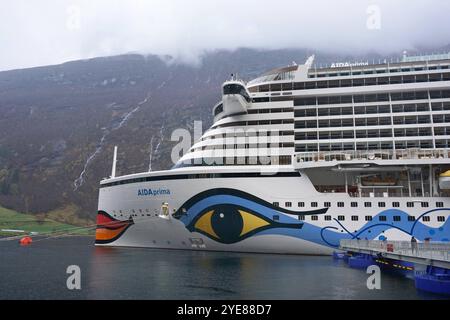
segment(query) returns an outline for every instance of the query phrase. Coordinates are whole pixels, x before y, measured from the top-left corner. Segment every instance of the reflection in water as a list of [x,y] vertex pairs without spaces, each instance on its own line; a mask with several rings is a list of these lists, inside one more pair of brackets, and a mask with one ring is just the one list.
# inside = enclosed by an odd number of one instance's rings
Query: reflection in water
[[114,262],[117,256],[121,252],[117,248],[103,247],[94,247],[90,261],[90,271],[88,275],[88,284],[93,288],[99,289],[88,293],[87,299],[107,299],[108,295],[108,292],[115,290],[116,286],[115,276],[117,273],[117,268],[121,269],[120,265],[115,264]]
[[[382,290],[368,290],[366,286],[367,275],[364,270],[349,269],[343,261],[334,262],[331,257],[249,254],[129,248],[94,247],[92,238],[72,237],[39,242],[28,248],[23,248],[14,242],[0,242],[2,257],[0,264],[0,299],[179,299],[427,299],[440,297],[417,292],[413,280],[382,273]],[[73,264],[79,265],[82,272],[82,291],[71,291],[66,288],[66,267]]]

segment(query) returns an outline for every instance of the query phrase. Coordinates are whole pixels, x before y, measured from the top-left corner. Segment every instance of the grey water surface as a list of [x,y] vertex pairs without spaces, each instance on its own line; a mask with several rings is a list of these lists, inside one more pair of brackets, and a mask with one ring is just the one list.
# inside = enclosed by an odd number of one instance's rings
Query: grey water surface
[[[0,299],[179,299],[183,300],[202,299],[387,299],[438,299],[443,297],[416,291],[413,280],[405,277],[383,273],[381,277],[381,290],[368,290],[366,283],[369,276],[364,270],[351,269],[342,261],[335,261],[329,256],[307,256],[189,251],[136,248],[119,248],[95,247],[91,237],[68,237],[38,241],[29,246],[21,246],[15,241],[0,241]],[[69,290],[66,283],[69,276],[66,272],[69,265],[78,265],[81,271],[81,290]]]

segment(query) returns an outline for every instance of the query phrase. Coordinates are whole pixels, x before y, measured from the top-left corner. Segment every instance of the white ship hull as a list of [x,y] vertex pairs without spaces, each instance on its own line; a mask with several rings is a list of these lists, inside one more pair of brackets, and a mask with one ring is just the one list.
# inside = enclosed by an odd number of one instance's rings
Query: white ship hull
[[[134,247],[266,253],[325,255],[337,249],[340,239],[365,238],[370,239],[409,240],[413,235],[421,241],[428,235],[436,240],[447,240],[450,233],[449,223],[437,221],[436,216],[444,216],[447,222],[450,202],[447,198],[426,198],[431,206],[423,209],[418,202],[415,208],[406,208],[406,202],[421,199],[391,198],[353,198],[346,194],[322,194],[317,192],[305,174],[297,176],[276,176],[182,179],[168,179],[166,174],[185,175],[184,169],[155,173],[150,182],[137,182],[101,188],[99,199],[99,226],[97,230],[97,245]],[[163,202],[168,204],[170,213],[167,217],[161,210]],[[220,227],[223,219],[227,220],[227,215],[237,217],[238,222],[233,218]],[[367,200],[375,204],[370,208],[361,208]],[[435,202],[444,202],[444,207],[437,208],[431,207]],[[430,220],[425,226],[421,221],[422,216],[429,216]],[[379,208],[375,205],[380,201],[386,202],[386,208]],[[389,207],[390,202],[400,202],[400,208]],[[350,202],[359,202],[358,208],[351,208]],[[408,221],[408,216],[415,216],[419,221]],[[297,202],[304,202],[306,207],[298,208]],[[337,207],[336,202],[344,202],[344,208]],[[286,202],[292,203],[292,207],[282,208]],[[386,216],[386,221],[378,221],[380,215]],[[331,208],[324,207],[324,202],[331,202]],[[366,221],[365,216],[371,216],[373,221]],[[318,207],[309,207],[314,202],[318,203]],[[400,216],[400,221],[394,221],[394,216]],[[281,207],[273,206],[274,202],[280,203]],[[316,221],[312,220],[314,215],[320,218]],[[158,176],[163,176],[164,180],[158,181]],[[300,215],[304,215],[304,220],[299,220]],[[330,220],[325,220],[324,216],[330,216]],[[344,216],[344,220],[338,220],[339,216]],[[207,214],[211,215],[201,220]],[[223,213],[224,217],[217,216]]]
[[[222,85],[222,98],[213,109],[214,123],[176,162],[173,170],[115,177],[115,159],[111,176],[101,182],[96,240],[98,245],[251,252],[305,254],[328,254],[337,249],[341,239],[410,240],[413,235],[417,240],[450,241],[449,213],[450,209],[449,182],[445,175],[439,181],[439,176],[450,170],[450,58],[426,57],[427,61],[416,58],[395,63],[382,63],[370,66],[340,66],[336,68],[313,68],[313,55],[303,64],[274,69],[247,83],[234,77]],[[263,170],[278,171],[275,175],[262,174]]]

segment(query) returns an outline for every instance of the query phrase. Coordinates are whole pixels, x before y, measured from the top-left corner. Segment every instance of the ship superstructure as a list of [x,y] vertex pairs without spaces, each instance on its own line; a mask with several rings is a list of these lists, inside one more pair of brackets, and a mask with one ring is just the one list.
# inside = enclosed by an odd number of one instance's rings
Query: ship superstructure
[[332,67],[316,68],[312,56],[302,65],[294,64],[273,70],[247,83],[234,77],[222,85],[222,100],[213,107],[214,123],[171,170],[143,173],[107,179],[101,182],[97,244],[109,245],[256,252],[326,254],[338,246],[340,239],[409,239],[413,236],[420,240],[448,241],[450,234],[449,212],[450,164],[450,55],[420,57],[405,57],[399,62],[372,64],[341,64]]

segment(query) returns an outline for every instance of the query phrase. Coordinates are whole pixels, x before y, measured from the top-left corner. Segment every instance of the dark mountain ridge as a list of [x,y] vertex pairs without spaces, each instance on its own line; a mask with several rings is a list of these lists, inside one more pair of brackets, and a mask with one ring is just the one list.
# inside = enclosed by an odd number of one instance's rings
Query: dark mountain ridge
[[[171,132],[177,128],[191,128],[195,119],[203,121],[203,130],[207,129],[212,120],[211,108],[220,98],[220,85],[233,73],[238,73],[242,78],[249,80],[270,69],[295,62],[303,63],[312,51],[299,49],[267,50],[241,49],[234,51],[217,50],[203,55],[201,66],[191,66],[174,62],[166,63],[169,59],[156,56],[126,55],[77,61],[51,66],[0,72],[0,205],[27,213],[57,213],[76,223],[75,217],[93,220],[95,216],[99,181],[110,174],[112,151],[115,144],[119,149],[117,169],[119,175],[147,171],[152,153],[151,169],[157,170],[170,168],[173,164],[170,158],[172,146],[176,143],[170,141]],[[350,60],[377,60],[384,58],[376,54],[365,56],[342,56],[319,52],[316,56],[317,63],[327,63]]]

